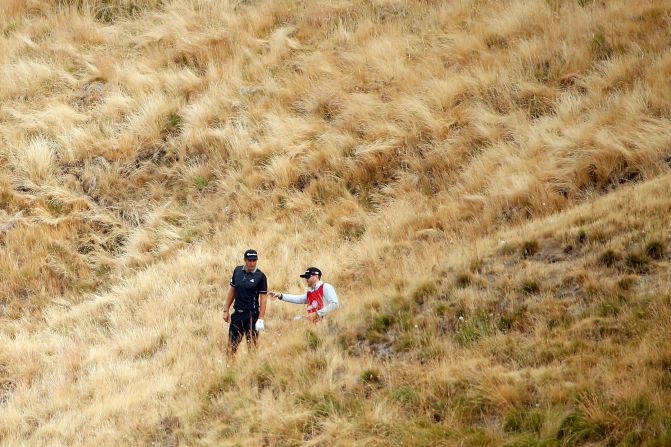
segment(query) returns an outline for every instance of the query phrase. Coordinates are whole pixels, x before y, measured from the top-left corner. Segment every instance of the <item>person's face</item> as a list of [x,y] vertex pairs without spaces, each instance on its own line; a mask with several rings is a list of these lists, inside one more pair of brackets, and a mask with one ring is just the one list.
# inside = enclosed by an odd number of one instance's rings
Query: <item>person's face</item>
[[253,271],[256,267],[257,263],[257,259],[245,259],[245,268],[247,272],[249,272]]
[[315,274],[314,274],[307,278],[306,279],[307,285],[310,287],[314,287],[319,280],[319,276]]

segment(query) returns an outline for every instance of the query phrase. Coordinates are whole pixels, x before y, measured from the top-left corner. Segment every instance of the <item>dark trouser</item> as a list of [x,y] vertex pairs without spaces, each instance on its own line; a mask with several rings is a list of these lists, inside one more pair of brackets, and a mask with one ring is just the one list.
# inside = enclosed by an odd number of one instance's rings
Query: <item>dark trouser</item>
[[235,310],[231,316],[231,321],[229,327],[229,349],[231,354],[235,354],[244,334],[249,348],[252,344],[256,346],[257,343],[258,333],[255,329],[255,324],[259,315],[258,311],[243,311]]

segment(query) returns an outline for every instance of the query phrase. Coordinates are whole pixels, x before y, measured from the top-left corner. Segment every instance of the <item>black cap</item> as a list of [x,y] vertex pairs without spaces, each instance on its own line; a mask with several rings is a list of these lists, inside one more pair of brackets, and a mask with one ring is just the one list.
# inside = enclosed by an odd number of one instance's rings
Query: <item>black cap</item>
[[317,274],[320,278],[322,273],[320,269],[316,267],[308,267],[304,273],[299,276],[306,279],[311,276]]
[[258,256],[256,250],[252,249],[249,249],[245,251],[244,255],[244,259],[253,260],[258,259]]

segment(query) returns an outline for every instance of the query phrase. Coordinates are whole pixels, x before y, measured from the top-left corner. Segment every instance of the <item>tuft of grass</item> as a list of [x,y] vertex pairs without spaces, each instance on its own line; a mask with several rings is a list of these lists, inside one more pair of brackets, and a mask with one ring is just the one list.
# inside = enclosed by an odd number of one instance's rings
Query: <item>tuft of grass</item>
[[209,183],[208,179],[203,176],[199,175],[196,175],[194,179],[194,185],[198,191],[201,191],[206,188],[209,184]]
[[648,261],[645,257],[640,254],[636,252],[631,252],[626,255],[625,260],[625,264],[628,269],[634,272],[639,273],[643,273],[647,272],[648,268]]
[[415,286],[411,293],[411,296],[413,300],[417,305],[421,305],[425,303],[426,299],[436,294],[438,289],[438,285],[437,285],[435,280],[431,279],[428,279],[420,283]]
[[608,249],[599,256],[598,261],[601,265],[608,267],[612,267],[621,259],[621,255],[611,249]]
[[528,258],[536,254],[539,250],[539,243],[535,240],[528,240],[524,241],[521,247],[521,253],[523,258]]
[[535,280],[531,279],[525,279],[520,285],[520,290],[523,294],[527,295],[531,295],[536,294],[540,292],[540,287],[539,283]]
[[586,443],[603,441],[608,436],[608,427],[602,422],[592,420],[583,413],[579,411],[575,411],[566,416],[562,421],[556,434],[556,439],[562,442],[562,445],[573,446],[583,445]]
[[603,30],[599,29],[592,34],[590,45],[593,56],[596,60],[603,60],[608,59],[612,56],[613,52],[613,48],[604,34]]
[[455,279],[455,286],[459,288],[465,288],[469,286],[472,282],[472,277],[470,273],[466,272],[462,272],[457,275]]
[[471,345],[486,337],[490,336],[496,332],[497,328],[495,319],[484,311],[478,311],[464,317],[457,318],[459,322],[454,337],[455,341],[460,345],[466,347]]
[[503,425],[503,429],[508,432],[530,432],[536,434],[540,434],[544,421],[544,416],[542,412],[536,409],[520,408],[516,408],[505,415]]
[[663,259],[665,252],[664,245],[661,241],[657,240],[653,240],[648,242],[645,248],[646,255],[653,259],[658,260]]
[[237,388],[237,381],[236,376],[232,369],[228,369],[217,376],[216,380],[211,383],[205,393],[208,400],[217,400],[227,392]]
[[378,369],[374,368],[368,368],[363,371],[360,375],[360,380],[364,385],[378,386],[383,383],[383,379]]
[[617,284],[618,288],[624,291],[628,291],[631,290],[634,285],[636,281],[636,277],[632,275],[628,275],[621,277],[617,282]]
[[59,216],[65,213],[65,209],[66,207],[64,202],[60,200],[56,199],[53,199],[47,202],[47,208],[51,214],[55,216]]
[[322,345],[322,341],[320,337],[312,330],[308,330],[305,334],[305,338],[306,342],[308,348],[313,351],[320,347]]

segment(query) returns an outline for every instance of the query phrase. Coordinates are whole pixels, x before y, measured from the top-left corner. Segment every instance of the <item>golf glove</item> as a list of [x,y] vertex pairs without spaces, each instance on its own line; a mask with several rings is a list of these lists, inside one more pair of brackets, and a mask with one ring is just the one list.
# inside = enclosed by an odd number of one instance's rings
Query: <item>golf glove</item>
[[258,319],[255,324],[255,330],[258,331],[262,331],[265,329],[264,326],[264,320],[260,319]]

